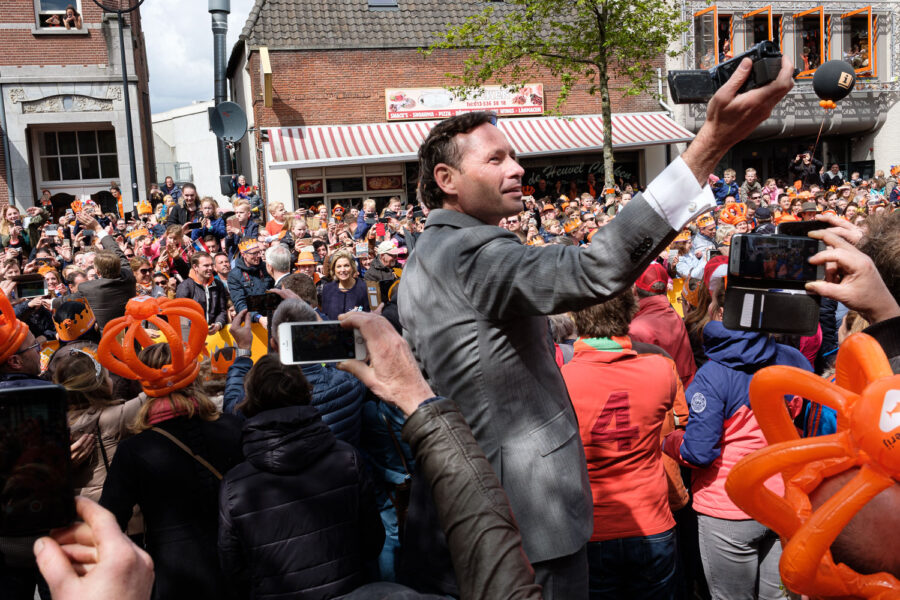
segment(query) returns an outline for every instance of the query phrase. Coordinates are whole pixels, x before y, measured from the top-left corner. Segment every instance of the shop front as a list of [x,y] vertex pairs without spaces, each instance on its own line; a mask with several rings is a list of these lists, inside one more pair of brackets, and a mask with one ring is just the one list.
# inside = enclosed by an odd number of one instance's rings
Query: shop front
[[[284,196],[289,209],[323,203],[331,210],[336,203],[346,208],[359,207],[365,198],[374,198],[381,209],[392,196],[398,196],[404,205],[415,200],[418,147],[438,120],[341,125],[270,128],[264,146],[268,182],[283,172],[289,175],[292,207]],[[566,195],[574,189],[580,193],[594,189],[596,196],[602,191],[590,185],[589,180],[601,186],[604,179],[602,154],[603,136],[602,120],[599,114],[567,117],[529,117],[499,118],[497,125],[511,141],[526,172],[522,185],[538,189],[542,179],[555,191],[558,186]],[[665,112],[652,113],[625,113],[613,115],[613,145],[616,164],[615,179],[622,188],[627,184],[643,185],[664,168],[664,145],[692,140],[693,135],[675,123]],[[648,157],[652,148],[653,160]]]

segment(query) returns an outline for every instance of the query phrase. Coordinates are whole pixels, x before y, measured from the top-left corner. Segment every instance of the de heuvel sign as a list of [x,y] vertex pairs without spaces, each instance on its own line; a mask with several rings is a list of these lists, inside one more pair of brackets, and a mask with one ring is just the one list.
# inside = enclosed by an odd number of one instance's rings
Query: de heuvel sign
[[443,88],[389,88],[385,90],[387,121],[427,119],[441,119],[467,112],[486,110],[492,111],[502,116],[531,115],[541,115],[544,111],[543,85],[539,83],[531,83],[512,91],[505,89],[501,86],[485,86],[482,94],[464,99],[458,98],[451,92]]

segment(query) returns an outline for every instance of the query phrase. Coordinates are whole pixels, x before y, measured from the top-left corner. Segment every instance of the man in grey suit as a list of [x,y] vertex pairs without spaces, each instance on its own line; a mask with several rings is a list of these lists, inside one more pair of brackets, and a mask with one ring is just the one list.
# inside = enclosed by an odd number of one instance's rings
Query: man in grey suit
[[77,295],[86,298],[95,316],[98,326],[102,330],[109,321],[125,314],[125,306],[129,300],[136,295],[136,280],[126,257],[113,238],[93,217],[83,213],[77,218],[84,229],[92,230],[103,248],[95,257],[94,263],[100,277],[96,280],[80,283]]
[[737,95],[752,66],[749,58],[709,103],[706,122],[688,149],[596,235],[588,249],[567,246],[524,247],[513,234],[497,226],[500,220],[522,210],[521,169],[509,141],[496,126],[492,113],[470,113],[447,119],[432,129],[419,151],[422,202],[432,210],[401,280],[398,303],[401,321],[414,352],[438,392],[455,399],[505,489],[522,534],[526,554],[533,564],[546,599],[579,600],[588,596],[586,544],[592,533],[592,499],[578,424],[550,342],[546,315],[582,309],[629,289],[637,277],[689,221],[716,205],[706,180],[730,146],[752,132],[792,86],[792,66],[786,57],[778,79],[765,87]]

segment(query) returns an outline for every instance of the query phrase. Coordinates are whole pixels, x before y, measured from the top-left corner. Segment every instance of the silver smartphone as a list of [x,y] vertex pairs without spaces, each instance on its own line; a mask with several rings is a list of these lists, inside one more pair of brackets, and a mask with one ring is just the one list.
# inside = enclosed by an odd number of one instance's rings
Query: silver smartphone
[[358,330],[342,327],[339,321],[324,321],[320,322],[283,323],[278,326],[279,353],[282,364],[308,364],[333,363],[353,359],[364,360],[367,355],[365,343]]

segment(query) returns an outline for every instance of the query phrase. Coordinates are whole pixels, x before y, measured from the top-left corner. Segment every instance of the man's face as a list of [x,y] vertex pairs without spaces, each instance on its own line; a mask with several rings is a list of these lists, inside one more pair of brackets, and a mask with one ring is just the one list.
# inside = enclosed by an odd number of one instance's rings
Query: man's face
[[385,267],[393,267],[396,263],[396,258],[394,255],[387,253],[379,255],[382,263]]
[[761,203],[762,199],[762,196],[758,193],[755,193],[751,194],[750,199],[757,204]]
[[835,164],[834,163],[831,167],[831,173],[836,175],[839,171],[839,165]]
[[750,172],[752,173],[746,173],[745,175],[745,181],[751,184],[755,182],[757,178],[757,174],[754,172]]
[[248,223],[250,215],[250,207],[246,205],[242,204],[235,209],[235,215],[242,226],[244,226]]
[[127,228],[127,224],[125,220],[123,219],[118,219],[116,225],[116,229],[120,232],[125,232]]
[[40,374],[40,358],[39,347],[35,347],[36,341],[32,333],[29,331],[19,348],[16,354],[21,362],[21,366],[17,371],[26,374],[36,376]]
[[165,180],[165,187],[170,188],[174,187],[174,182],[172,178],[173,177],[166,177]]
[[262,252],[259,246],[254,246],[242,252],[242,256],[246,265],[251,267],[260,265],[261,260]]
[[299,265],[296,270],[299,273],[301,273],[313,278],[316,271],[316,265],[312,264],[307,264],[305,265]]
[[214,263],[215,267],[215,271],[222,277],[227,277],[230,270],[230,264],[227,256],[222,255],[215,257]]
[[619,203],[621,207],[623,207],[627,205],[629,201],[633,198],[632,197],[631,193],[623,193],[621,196]]
[[725,197],[724,203],[727,207],[727,205],[736,203],[736,198],[733,196],[731,196],[730,195]]
[[712,239],[715,237],[716,229],[715,223],[707,226],[700,229],[700,233],[706,237]]
[[194,268],[201,280],[209,280],[214,274],[213,262],[212,258],[203,256],[199,260]]
[[779,205],[782,210],[783,211],[787,211],[789,209],[791,201],[789,196],[783,196],[779,201]]
[[515,231],[520,229],[520,225],[519,216],[515,214],[515,216],[508,217],[505,221],[505,228],[511,231]]
[[86,270],[86,275],[88,280],[90,281],[97,280],[99,277],[95,268],[91,267]]
[[154,284],[160,287],[165,288],[167,285],[168,280],[164,277],[158,277],[154,278]]
[[460,211],[495,226],[501,218],[517,213],[522,207],[521,178],[525,172],[515,159],[515,152],[505,135],[496,126],[486,123],[467,134],[457,136],[456,141],[462,158],[458,169],[447,167],[446,174],[438,180],[445,192],[451,197],[455,197]]
[[186,187],[183,191],[183,199],[184,197],[186,207],[193,210],[196,205],[197,198],[197,194],[196,190],[190,187]]
[[207,251],[212,254],[219,252],[219,244],[217,239],[211,239],[209,240],[205,240],[204,242],[207,248]]
[[547,184],[546,180],[542,178],[538,182],[538,189],[542,191],[546,191]]

